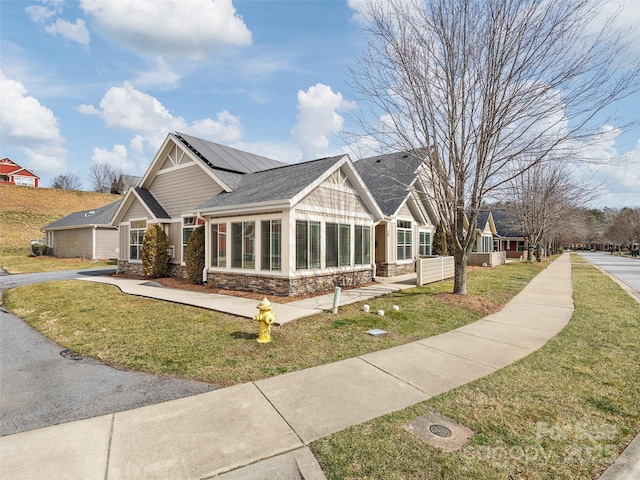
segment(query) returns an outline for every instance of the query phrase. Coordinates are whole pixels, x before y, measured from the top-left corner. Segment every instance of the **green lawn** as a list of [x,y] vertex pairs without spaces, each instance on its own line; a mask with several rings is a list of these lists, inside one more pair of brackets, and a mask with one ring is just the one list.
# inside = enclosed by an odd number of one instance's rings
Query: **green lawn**
[[[386,296],[369,302],[373,313],[382,308],[388,313],[383,317],[362,312],[362,304],[341,307],[337,316],[326,313],[303,319],[272,329],[273,342],[263,346],[255,341],[258,329],[257,322],[207,310],[122,294],[115,286],[78,281],[56,282],[18,288],[5,294],[5,306],[50,338],[66,348],[120,367],[157,374],[187,377],[226,386],[267,377],[339,360],[402,344],[448,331],[481,318],[487,309],[497,308],[522,289],[545,265],[515,263],[492,269],[477,269],[469,273],[467,306],[458,304],[459,296],[443,293],[452,291],[452,283],[445,282]],[[376,338],[364,333],[371,328],[381,328],[389,332],[385,336]],[[394,304],[401,308],[397,313],[390,309]]]
[[[310,446],[330,479],[590,479],[598,476],[640,429],[640,306],[607,277],[575,255],[572,260],[575,306],[575,313],[568,326],[539,351],[489,376],[436,397],[414,407],[364,423],[315,442]],[[431,411],[437,411],[473,429],[476,434],[467,446],[455,453],[444,453],[423,443],[403,428],[405,424]]]
[[78,258],[57,258],[49,256],[31,256],[28,249],[9,249],[0,251],[0,266],[6,271],[13,274],[28,273],[36,273],[52,271],[82,269],[115,266],[115,262],[95,262]]

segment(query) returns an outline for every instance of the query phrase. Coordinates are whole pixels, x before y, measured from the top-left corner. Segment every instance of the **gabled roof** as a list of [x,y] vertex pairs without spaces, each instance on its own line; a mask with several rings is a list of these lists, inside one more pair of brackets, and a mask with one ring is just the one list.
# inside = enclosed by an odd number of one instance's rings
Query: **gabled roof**
[[281,167],[243,175],[236,189],[232,192],[222,192],[197,207],[198,212],[216,208],[268,202],[291,200],[335,164],[339,162],[345,155],[330,157],[297,164],[288,164]]
[[415,182],[417,175],[417,170],[423,161],[423,154],[405,151],[361,159],[355,162],[355,166],[380,207],[385,216],[393,216],[407,199],[411,193],[410,187]]
[[181,133],[176,133],[176,137],[188,148],[212,168],[239,173],[253,173],[286,165],[285,163],[262,156],[239,150],[195,137]]
[[135,187],[133,190],[138,198],[146,207],[152,214],[155,218],[160,219],[166,219],[170,218],[169,214],[165,210],[148,190],[140,187]]
[[104,226],[110,226],[110,222],[122,200],[118,200],[100,208],[75,212],[45,226],[41,230],[56,230],[81,227]]
[[490,211],[491,212],[496,229],[502,237],[521,237],[522,234],[519,223],[516,217],[512,214],[507,209],[499,207],[492,207]]
[[7,157],[3,157],[5,158],[0,159],[0,174],[7,175],[20,175],[32,177],[40,179],[39,177],[29,170],[21,166],[12,160]]

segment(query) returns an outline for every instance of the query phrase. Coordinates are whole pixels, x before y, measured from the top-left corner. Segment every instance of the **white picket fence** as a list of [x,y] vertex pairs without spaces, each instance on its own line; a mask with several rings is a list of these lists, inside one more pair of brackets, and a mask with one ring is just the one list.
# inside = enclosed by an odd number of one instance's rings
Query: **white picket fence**
[[417,286],[421,286],[426,284],[435,282],[454,277],[454,257],[450,256],[441,257],[441,256],[432,257],[424,256],[418,256],[416,263],[416,269],[417,273],[416,282]]

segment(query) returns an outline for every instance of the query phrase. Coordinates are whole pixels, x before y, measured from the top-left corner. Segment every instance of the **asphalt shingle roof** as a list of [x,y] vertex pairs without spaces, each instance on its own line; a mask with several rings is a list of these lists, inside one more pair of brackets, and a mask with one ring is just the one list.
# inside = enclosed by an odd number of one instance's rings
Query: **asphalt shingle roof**
[[507,209],[501,208],[491,208],[491,211],[498,234],[503,237],[521,237],[522,233],[518,221]]
[[236,149],[205,140],[182,133],[176,133],[177,138],[213,168],[240,173],[252,173],[263,170],[275,168],[286,165],[285,163],[265,157]]
[[199,206],[196,210],[205,210],[211,208],[234,206],[279,200],[290,200],[312,183],[333,165],[342,159],[344,155],[326,158],[295,164],[288,164],[281,167],[243,175],[236,189],[232,192],[223,192],[213,197]]
[[155,198],[148,190],[140,187],[135,187],[135,191],[153,214],[156,218],[161,219],[166,219],[171,217],[169,215]]
[[87,210],[75,212],[64,217],[43,227],[43,229],[57,229],[71,227],[76,227],[96,225],[108,225],[113,217],[122,200],[117,201],[97,209]]
[[355,166],[386,217],[394,215],[406,199],[410,191],[410,186],[416,178],[416,171],[423,160],[421,156],[407,152],[394,153],[361,159],[355,162]]

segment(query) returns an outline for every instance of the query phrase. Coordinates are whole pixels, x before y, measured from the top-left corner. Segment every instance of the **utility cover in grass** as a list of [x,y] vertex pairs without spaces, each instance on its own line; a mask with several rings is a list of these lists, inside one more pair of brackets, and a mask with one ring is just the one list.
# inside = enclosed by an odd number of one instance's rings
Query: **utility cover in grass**
[[474,435],[473,431],[457,422],[436,412],[431,412],[424,416],[417,418],[405,426],[405,429],[418,437],[430,445],[448,452],[453,452],[463,447]]
[[387,333],[387,331],[380,329],[371,329],[367,331],[364,333],[368,333],[370,335],[375,336],[379,336]]

